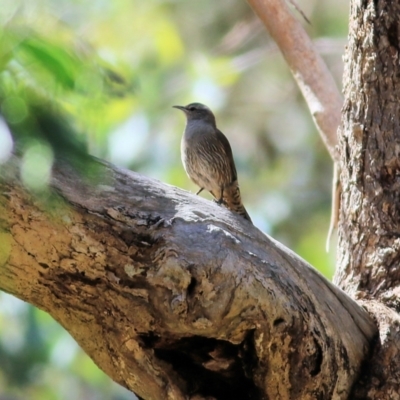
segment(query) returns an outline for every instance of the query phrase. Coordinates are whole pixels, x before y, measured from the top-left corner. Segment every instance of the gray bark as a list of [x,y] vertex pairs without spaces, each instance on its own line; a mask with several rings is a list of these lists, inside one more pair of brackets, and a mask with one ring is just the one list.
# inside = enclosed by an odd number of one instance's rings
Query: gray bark
[[363,299],[363,303],[376,318],[380,333],[371,358],[364,366],[363,375],[353,394],[352,399],[400,399],[399,309],[400,217],[399,209],[400,185],[399,177],[400,173],[400,69],[399,65],[400,11],[399,1],[380,0],[376,1],[352,0],[351,5],[349,42],[345,62],[344,87],[345,99],[342,124],[339,137],[339,151],[341,158],[341,179],[342,189],[338,255],[338,267],[334,281],[354,298]]
[[0,288],[48,312],[66,328],[89,355],[110,377],[145,399],[229,398],[258,399],[346,399],[358,375],[362,362],[369,353],[370,343],[377,331],[365,310],[289,250],[266,235],[239,216],[211,202],[178,189],[127,171],[94,160],[87,169],[94,172],[94,179],[75,170],[68,161],[59,159],[53,171],[52,189],[58,194],[45,201],[26,192],[18,178],[18,161],[15,157],[2,171],[0,183],[0,219],[2,248]]

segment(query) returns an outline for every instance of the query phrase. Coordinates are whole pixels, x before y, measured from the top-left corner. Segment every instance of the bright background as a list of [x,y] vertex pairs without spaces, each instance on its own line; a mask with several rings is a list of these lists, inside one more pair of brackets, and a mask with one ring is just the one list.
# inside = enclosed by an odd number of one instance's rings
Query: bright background
[[[207,104],[216,114],[219,128],[227,135],[233,148],[243,200],[256,226],[291,248],[330,278],[334,267],[334,251],[327,255],[324,251],[330,213],[331,161],[319,138],[303,99],[280,53],[245,1],[241,0],[106,0],[83,1],[79,0],[2,0],[0,10],[0,108],[8,122],[23,127],[24,132],[31,128],[32,107],[45,100],[63,112],[92,154],[170,184],[192,191],[198,190],[184,174],[180,159],[180,140],[184,125],[184,115],[170,106],[196,101]],[[50,316],[4,293],[0,293],[0,400],[94,399],[121,400],[135,398],[132,394],[115,384],[96,367],[69,335]],[[340,86],[343,67],[342,58],[347,34],[348,0],[296,0],[313,24],[303,23]],[[54,157],[51,147],[33,131],[25,138],[23,178],[28,186],[46,185],[48,169]],[[10,133],[0,119],[0,163],[6,159],[11,147]]]

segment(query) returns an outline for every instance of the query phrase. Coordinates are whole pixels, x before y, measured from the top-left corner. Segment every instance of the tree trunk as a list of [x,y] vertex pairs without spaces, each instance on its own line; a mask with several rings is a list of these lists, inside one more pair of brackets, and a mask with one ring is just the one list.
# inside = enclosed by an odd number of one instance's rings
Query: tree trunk
[[351,7],[349,41],[345,62],[344,86],[345,98],[339,144],[341,159],[341,180],[343,191],[341,202],[341,217],[339,234],[338,261],[335,282],[354,298],[363,299],[363,303],[376,318],[379,326],[380,336],[371,359],[364,367],[364,374],[352,398],[359,399],[400,399],[400,354],[399,311],[400,245],[400,157],[400,69],[399,65],[400,17],[400,1],[379,0],[375,1],[352,0]]
[[146,399],[183,399],[194,398],[237,399],[341,399],[347,397],[377,330],[365,311],[346,295],[286,248],[275,242],[239,216],[209,201],[130,172],[93,162],[96,180],[82,175],[64,160],[59,160],[53,171],[52,186],[64,200],[51,199],[46,206],[28,194],[19,181],[16,170],[11,163],[3,170],[6,174],[0,185],[2,255],[0,288],[47,311],[69,331],[83,348],[110,377]]

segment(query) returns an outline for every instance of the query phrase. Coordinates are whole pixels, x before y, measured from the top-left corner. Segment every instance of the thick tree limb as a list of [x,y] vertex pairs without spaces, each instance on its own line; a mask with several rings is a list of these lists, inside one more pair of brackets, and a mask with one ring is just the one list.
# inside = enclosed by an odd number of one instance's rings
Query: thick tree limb
[[247,0],[250,5],[261,20],[279,47],[301,90],[310,110],[312,116],[327,149],[333,160],[338,160],[338,155],[336,150],[337,138],[337,130],[340,124],[341,112],[343,101],[335,82],[324,62],[317,52],[313,43],[297,19],[293,16],[284,0]]
[[0,269],[0,288],[47,311],[69,331],[83,348],[110,377],[146,399],[227,398],[277,399],[346,398],[377,330],[365,311],[346,295],[286,248],[265,235],[242,218],[206,200],[131,172],[99,163],[96,168],[97,182],[84,178],[65,161],[59,160],[53,171],[52,186],[64,200],[63,204],[49,209],[25,191],[17,177],[16,159],[3,170],[0,185]]

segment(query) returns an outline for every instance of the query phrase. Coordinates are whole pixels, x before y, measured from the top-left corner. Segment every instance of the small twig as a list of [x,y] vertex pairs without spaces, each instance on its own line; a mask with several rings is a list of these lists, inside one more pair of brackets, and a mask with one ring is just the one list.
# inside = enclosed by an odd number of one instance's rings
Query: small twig
[[304,19],[310,26],[311,24],[311,23],[307,16],[305,14],[299,6],[294,0],[288,0],[289,2]]
[[330,243],[333,232],[337,227],[339,218],[340,201],[341,193],[341,185],[339,177],[340,174],[338,164],[334,162],[334,168],[332,186],[332,197],[331,212],[331,216],[329,228],[326,243],[326,252],[329,252],[330,247]]

